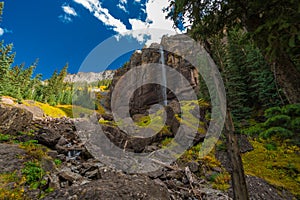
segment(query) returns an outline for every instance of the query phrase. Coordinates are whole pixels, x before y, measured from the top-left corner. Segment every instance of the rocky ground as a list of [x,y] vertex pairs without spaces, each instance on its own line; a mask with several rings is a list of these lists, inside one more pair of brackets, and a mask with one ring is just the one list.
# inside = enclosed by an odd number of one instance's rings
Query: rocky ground
[[[33,160],[37,161],[45,172],[42,177],[34,181],[42,183],[37,187],[32,187],[28,184],[23,184],[12,181],[4,184],[7,190],[13,190],[17,187],[25,188],[20,199],[37,199],[41,198],[48,199],[125,199],[188,199],[192,200],[199,199],[231,199],[232,194],[232,190],[224,191],[213,189],[211,184],[208,180],[212,173],[219,173],[225,169],[219,167],[215,167],[208,172],[205,163],[192,161],[188,162],[174,163],[171,165],[163,167],[159,170],[145,174],[129,174],[119,170],[109,167],[99,160],[96,159],[90,154],[80,136],[81,132],[77,131],[74,123],[77,119],[62,118],[58,119],[50,118],[34,118],[32,113],[23,108],[1,104],[0,107],[0,130],[2,136],[9,135],[11,139],[3,139],[0,144],[0,174],[16,172],[21,177],[24,167],[28,162]],[[286,191],[279,191],[275,188],[271,186],[265,181],[256,177],[247,176],[247,180],[248,188],[251,199],[292,199],[291,194]],[[226,155],[219,153],[218,157],[223,163],[226,168]],[[24,145],[36,140],[38,144]]]

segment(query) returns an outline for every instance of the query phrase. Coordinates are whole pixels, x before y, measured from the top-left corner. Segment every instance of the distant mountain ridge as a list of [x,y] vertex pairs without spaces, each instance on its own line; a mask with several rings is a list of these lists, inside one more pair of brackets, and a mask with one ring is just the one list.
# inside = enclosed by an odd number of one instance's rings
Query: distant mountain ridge
[[76,74],[69,74],[65,77],[64,82],[85,82],[89,83],[104,80],[109,80],[113,79],[115,72],[114,70],[108,70],[101,72],[97,73],[93,72],[79,72]]

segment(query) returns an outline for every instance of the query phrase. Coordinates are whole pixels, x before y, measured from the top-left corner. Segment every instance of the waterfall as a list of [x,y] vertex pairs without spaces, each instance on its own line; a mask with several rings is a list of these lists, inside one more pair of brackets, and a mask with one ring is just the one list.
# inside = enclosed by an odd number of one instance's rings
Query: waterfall
[[167,104],[167,87],[163,87],[167,85],[167,80],[166,76],[165,63],[164,52],[163,47],[164,46],[160,45],[160,57],[161,55],[160,61],[163,67],[162,68],[162,85],[165,85],[163,86],[162,87],[162,95],[163,105],[166,106]]

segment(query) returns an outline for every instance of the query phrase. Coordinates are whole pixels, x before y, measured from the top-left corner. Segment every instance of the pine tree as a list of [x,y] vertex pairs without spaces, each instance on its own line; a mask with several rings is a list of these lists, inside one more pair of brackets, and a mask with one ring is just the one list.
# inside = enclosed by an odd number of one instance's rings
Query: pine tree
[[242,39],[239,31],[233,30],[228,33],[228,40],[226,60],[226,67],[223,72],[225,75],[228,81],[226,82],[227,94],[229,101],[229,105],[232,110],[233,117],[238,119],[242,119],[249,118],[251,111],[249,100],[249,92],[248,94],[249,89],[248,85],[247,80],[249,80],[249,75],[246,70],[245,61],[246,55],[244,51],[243,45],[241,43]]
[[5,46],[4,43],[4,41],[1,41],[0,44],[0,95],[8,95],[9,91],[12,90],[12,86],[10,83],[11,78],[10,69],[11,66],[14,61],[15,54],[13,53],[12,52],[13,45],[11,44]]

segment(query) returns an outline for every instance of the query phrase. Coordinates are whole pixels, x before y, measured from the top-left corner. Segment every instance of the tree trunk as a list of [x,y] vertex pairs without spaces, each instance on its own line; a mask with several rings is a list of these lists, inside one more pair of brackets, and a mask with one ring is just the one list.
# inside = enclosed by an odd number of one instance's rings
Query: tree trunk
[[276,80],[277,82],[281,87],[289,103],[300,103],[300,73],[297,69],[293,62],[289,59],[289,57],[283,54],[282,56],[277,58],[275,62],[274,68],[272,69],[275,75]]
[[240,154],[240,150],[238,144],[238,140],[236,135],[234,132],[234,127],[232,119],[229,110],[227,110],[227,115],[225,123],[225,134],[227,141],[227,151],[230,162],[232,167],[231,178],[232,178],[233,194],[234,200],[247,200],[249,199],[248,192],[245,179],[243,166],[242,161]]

